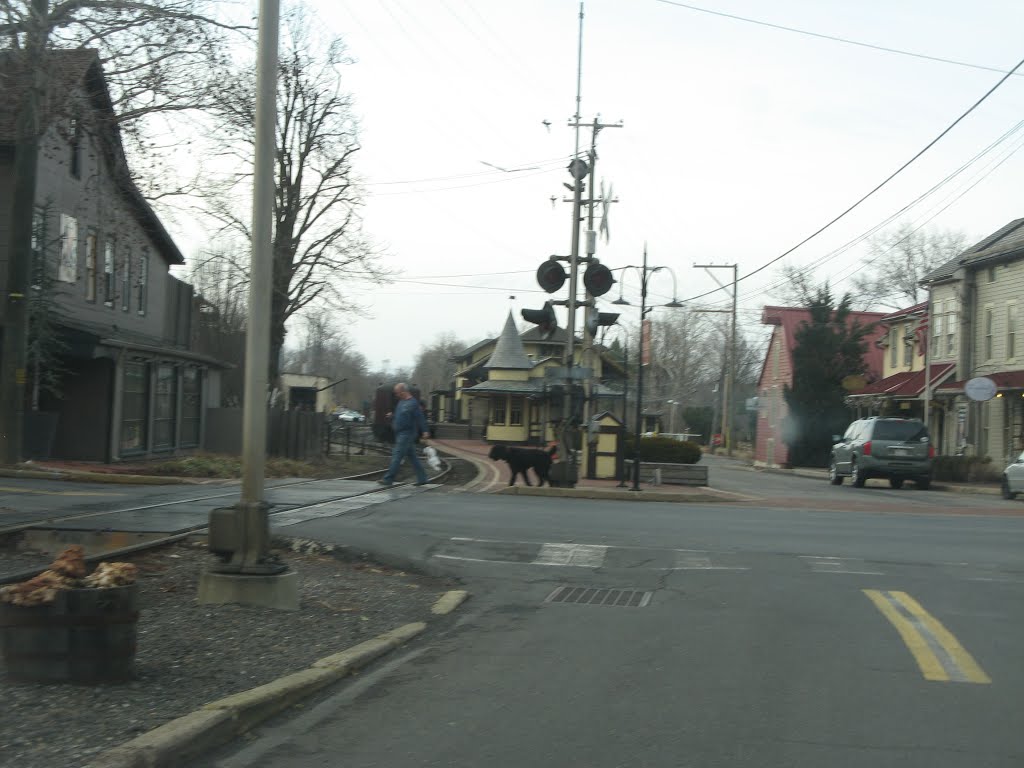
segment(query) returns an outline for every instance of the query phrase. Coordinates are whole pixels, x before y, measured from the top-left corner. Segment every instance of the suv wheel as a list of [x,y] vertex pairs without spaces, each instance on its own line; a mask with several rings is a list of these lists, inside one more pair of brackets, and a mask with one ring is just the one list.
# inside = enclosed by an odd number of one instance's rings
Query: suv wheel
[[830,462],[829,469],[829,480],[832,485],[841,485],[843,481],[843,476],[838,473],[834,459]]
[[851,482],[854,487],[861,488],[865,486],[866,479],[862,474],[855,460],[851,465]]
[[926,490],[930,489],[931,481],[930,477],[922,477],[916,479],[915,483],[918,490]]
[[1010,490],[1008,478],[1004,475],[1001,482],[1001,492],[1002,498],[1009,500],[1016,499],[1017,493]]
[[904,484],[904,478],[890,478],[889,482],[891,487],[898,490],[902,488]]

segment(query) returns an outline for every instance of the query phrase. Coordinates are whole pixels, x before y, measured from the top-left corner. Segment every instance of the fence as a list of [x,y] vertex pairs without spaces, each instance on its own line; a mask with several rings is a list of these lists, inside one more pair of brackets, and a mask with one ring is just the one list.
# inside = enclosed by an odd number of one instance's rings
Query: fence
[[[324,414],[306,411],[286,411],[278,409],[267,409],[267,454],[291,459],[306,460],[322,456],[326,452],[328,423]],[[211,408],[206,410],[204,449],[211,452],[238,455],[242,453],[242,408]]]

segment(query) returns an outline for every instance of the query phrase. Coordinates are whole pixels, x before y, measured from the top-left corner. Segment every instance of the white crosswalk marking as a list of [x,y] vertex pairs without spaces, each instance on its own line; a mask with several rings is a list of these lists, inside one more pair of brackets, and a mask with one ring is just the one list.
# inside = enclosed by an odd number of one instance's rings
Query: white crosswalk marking
[[532,563],[540,565],[557,565],[581,567],[600,567],[604,560],[608,547],[599,545],[573,544],[544,543]]
[[713,563],[710,554],[706,552],[683,550],[676,550],[675,563],[673,570],[749,570],[748,566],[741,566],[721,565]]
[[885,575],[880,571],[867,570],[863,560],[852,558],[845,558],[826,556],[799,556],[812,571],[819,573],[832,573],[866,575]]

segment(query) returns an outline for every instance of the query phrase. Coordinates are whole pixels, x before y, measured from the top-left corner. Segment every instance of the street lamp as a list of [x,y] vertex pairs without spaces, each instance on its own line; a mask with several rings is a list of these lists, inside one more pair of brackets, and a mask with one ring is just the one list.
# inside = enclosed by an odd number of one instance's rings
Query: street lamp
[[[628,265],[620,269],[635,269],[640,273],[641,291],[640,332],[637,356],[637,396],[633,472],[633,491],[639,491],[640,463],[640,443],[643,426],[642,421],[643,377],[644,342],[643,325],[646,315],[654,309],[646,305],[648,281],[651,274],[666,269],[673,277],[673,300],[661,306],[673,308],[680,308],[684,306],[677,298],[677,283],[675,273],[669,268],[664,266],[648,267],[647,260],[647,251],[645,243],[642,266],[638,267],[634,265]],[[629,301],[625,300],[622,295],[620,282],[620,297],[611,303],[619,305],[630,305]]]

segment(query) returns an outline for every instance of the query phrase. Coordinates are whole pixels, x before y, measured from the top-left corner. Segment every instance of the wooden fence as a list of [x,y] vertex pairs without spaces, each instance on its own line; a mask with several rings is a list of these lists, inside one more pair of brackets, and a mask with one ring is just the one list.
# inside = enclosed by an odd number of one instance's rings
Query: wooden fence
[[[327,438],[328,422],[325,414],[306,411],[267,409],[267,455],[300,460],[308,460],[324,455],[327,449]],[[242,453],[242,408],[210,408],[206,412],[204,449],[211,452],[238,455]]]

